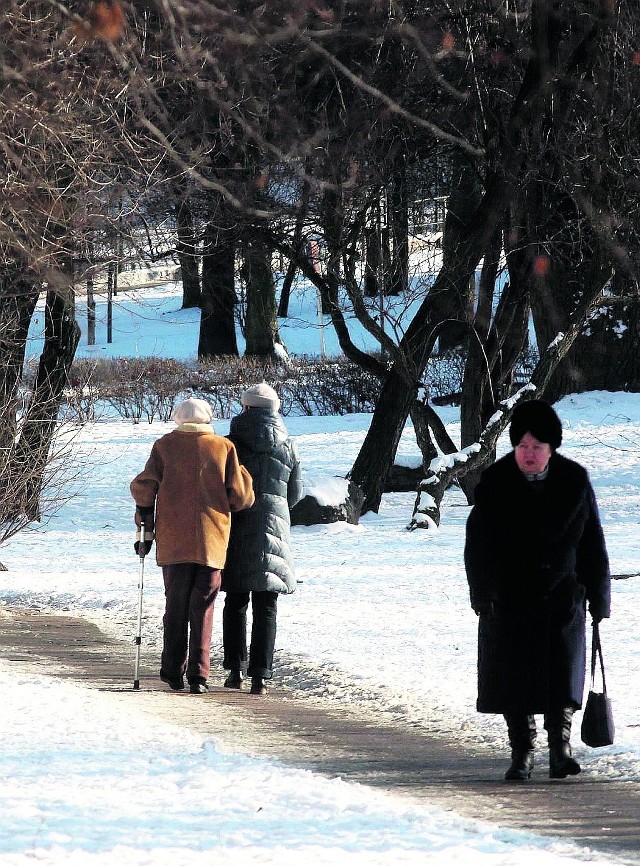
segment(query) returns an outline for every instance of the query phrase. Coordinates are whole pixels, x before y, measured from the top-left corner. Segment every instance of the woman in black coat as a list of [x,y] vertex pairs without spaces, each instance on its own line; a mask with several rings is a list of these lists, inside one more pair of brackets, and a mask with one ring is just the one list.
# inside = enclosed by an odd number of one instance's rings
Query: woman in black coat
[[514,450],[484,471],[475,492],[475,503],[467,522],[465,561],[472,607],[479,616],[478,659],[478,711],[505,715],[513,760],[504,777],[508,780],[526,780],[532,773],[536,735],[535,713],[544,714],[544,726],[548,733],[550,778],[561,778],[581,772],[569,748],[573,710],[581,708],[584,685],[586,654],[586,602],[595,623],[610,615],[610,578],[607,553],[594,493],[585,468],[555,452],[562,440],[561,421],[551,406],[540,399],[521,403],[514,412],[509,433]]
[[[221,587],[226,593],[223,620],[224,666],[231,671],[225,682],[226,688],[241,688],[245,672],[252,678],[251,694],[266,694],[266,681],[271,678],[276,629],[278,595],[292,593],[296,586],[290,547],[290,509],[302,496],[301,472],[295,443],[290,438],[279,412],[280,402],[276,392],[267,383],[261,383],[246,390],[242,395],[243,412],[231,421],[229,437],[236,447],[239,459],[252,476],[255,496],[255,504],[231,522],[231,532]],[[252,606],[252,629],[248,659],[246,642],[247,612],[250,599]]]

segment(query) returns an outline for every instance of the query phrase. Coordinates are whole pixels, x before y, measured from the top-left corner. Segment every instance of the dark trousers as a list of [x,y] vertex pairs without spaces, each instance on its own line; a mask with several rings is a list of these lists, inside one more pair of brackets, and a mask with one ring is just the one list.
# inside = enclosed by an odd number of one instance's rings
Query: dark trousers
[[163,674],[176,679],[186,674],[188,682],[208,679],[210,668],[210,651],[214,605],[221,583],[221,571],[196,563],[179,563],[162,567],[165,589],[164,638],[161,665]]
[[[277,600],[279,593],[265,591],[239,593],[227,592],[223,612],[224,669],[245,671],[250,677],[272,678],[273,659],[276,633]],[[247,613],[250,596],[252,605],[252,625],[249,657],[247,655]]]
[[[537,730],[535,716],[522,713],[513,713],[504,715],[508,730],[509,741],[512,749],[518,751],[525,751],[534,749],[537,737]],[[559,742],[569,743],[573,710],[569,707],[550,711],[544,714],[544,727],[548,734],[550,743]]]

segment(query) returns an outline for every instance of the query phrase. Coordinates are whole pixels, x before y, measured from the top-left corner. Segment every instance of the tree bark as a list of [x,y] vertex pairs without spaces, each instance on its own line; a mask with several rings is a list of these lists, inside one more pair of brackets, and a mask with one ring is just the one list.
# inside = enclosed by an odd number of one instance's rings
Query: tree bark
[[40,497],[51,444],[58,421],[58,415],[70,369],[80,337],[80,329],[75,319],[73,289],[48,290],[45,311],[45,341],[29,406],[21,429],[17,457],[17,466],[20,479],[23,485],[22,510],[32,520],[40,520]]
[[199,256],[196,239],[193,215],[188,201],[184,200],[178,204],[176,219],[177,245],[177,252],[182,276],[183,294],[182,308],[200,308],[202,303],[202,294],[198,270]]
[[326,276],[320,288],[321,310],[322,315],[331,314],[334,308],[338,307],[338,290],[340,279],[342,209],[340,205],[340,196],[336,189],[329,188],[324,191],[321,209],[321,218],[324,236],[327,247],[327,257]]
[[283,318],[287,318],[289,314],[289,306],[292,286],[297,272],[297,266],[294,260],[290,260],[284,277],[280,293],[280,297],[278,303],[277,316]]
[[2,409],[0,416],[0,502],[4,502],[6,485],[10,484],[10,466],[17,434],[17,417],[19,406],[18,393],[22,378],[29,327],[40,292],[40,285],[35,276],[31,279],[19,273],[13,268],[6,266],[0,274],[0,405]]
[[94,287],[93,272],[89,271],[86,282],[87,304],[87,346],[94,346],[96,342],[96,304],[94,292]]
[[391,295],[402,295],[407,291],[409,283],[409,214],[407,176],[405,158],[403,154],[396,159],[396,167],[391,180],[388,195],[388,213],[389,233],[392,247],[391,252],[391,269],[385,293]]
[[304,226],[308,211],[308,204],[310,188],[306,181],[302,187],[301,196],[296,215],[296,222],[292,245],[296,252],[296,256],[289,258],[286,273],[284,277],[278,304],[277,317],[284,318],[288,317],[291,290],[298,268],[296,258],[302,256],[307,245],[303,236]]
[[230,232],[220,231],[210,223],[206,231],[202,278],[202,310],[198,349],[198,359],[228,355],[238,355],[234,311],[237,300],[235,290],[235,239]]
[[253,356],[273,356],[276,342],[280,342],[278,336],[276,309],[275,288],[270,258],[270,250],[258,236],[244,243],[244,273],[246,284],[246,319],[245,323],[246,355]]

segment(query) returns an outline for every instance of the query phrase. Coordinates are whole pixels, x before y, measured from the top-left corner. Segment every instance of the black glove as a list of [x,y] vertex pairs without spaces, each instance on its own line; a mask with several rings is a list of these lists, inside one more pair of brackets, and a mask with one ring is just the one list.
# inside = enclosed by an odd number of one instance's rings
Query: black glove
[[591,604],[589,606],[589,612],[591,616],[594,623],[599,624],[604,617],[603,613],[598,609],[597,605]]
[[[134,549],[137,556],[146,556],[150,551],[154,538],[154,509],[150,507],[137,506],[134,518],[138,530],[136,534],[136,539],[134,543]],[[144,523],[144,538],[142,538],[142,527]]]
[[478,616],[483,615],[492,615],[494,611],[494,603],[490,600],[485,600],[487,601],[477,602],[472,605],[474,611]]

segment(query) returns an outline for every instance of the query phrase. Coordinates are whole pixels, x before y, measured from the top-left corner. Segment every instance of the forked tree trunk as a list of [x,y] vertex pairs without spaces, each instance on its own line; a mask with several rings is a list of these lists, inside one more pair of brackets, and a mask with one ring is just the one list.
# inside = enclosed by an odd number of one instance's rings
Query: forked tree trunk
[[496,412],[489,421],[478,441],[465,450],[451,455],[447,465],[432,473],[421,482],[408,529],[429,528],[439,525],[441,513],[440,506],[446,490],[454,481],[458,481],[470,473],[476,473],[493,458],[499,436],[505,430],[518,403],[544,394],[554,372],[575,341],[592,309],[599,301],[605,286],[603,282],[600,286],[591,286],[589,291],[585,292],[566,330],[553,341],[542,354],[528,384],[519,390],[513,398],[498,404]]
[[417,394],[421,379],[443,323],[463,320],[464,314],[460,299],[465,297],[470,278],[479,261],[487,239],[494,230],[510,192],[503,175],[494,179],[479,207],[453,235],[455,240],[448,248],[446,259],[431,290],[417,312],[399,344],[398,360],[394,363],[384,383],[374,411],[370,427],[350,474],[351,481],[359,486],[364,494],[363,513],[370,510],[378,511],[386,478],[392,464],[405,423]]

